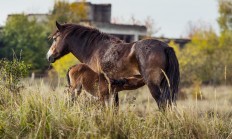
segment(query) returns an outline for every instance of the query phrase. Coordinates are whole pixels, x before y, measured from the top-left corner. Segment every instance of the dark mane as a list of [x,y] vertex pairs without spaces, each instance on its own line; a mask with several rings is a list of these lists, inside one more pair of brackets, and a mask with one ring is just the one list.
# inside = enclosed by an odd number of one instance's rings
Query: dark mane
[[97,29],[80,25],[74,24],[65,24],[63,25],[64,29],[61,33],[62,38],[64,39],[69,36],[73,36],[77,38],[80,38],[86,42],[86,46],[85,47],[93,46],[98,43],[96,42],[101,42],[103,40],[107,40],[111,42],[117,43],[124,42],[118,38],[108,34],[101,32]]

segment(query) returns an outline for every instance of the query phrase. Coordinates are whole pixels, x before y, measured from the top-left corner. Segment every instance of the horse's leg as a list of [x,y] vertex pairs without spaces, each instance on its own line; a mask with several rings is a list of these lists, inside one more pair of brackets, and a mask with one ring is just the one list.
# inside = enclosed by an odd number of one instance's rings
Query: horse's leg
[[[167,103],[163,101],[165,100],[161,98],[162,94],[160,89],[160,85],[162,80],[164,77],[162,73],[162,71],[158,63],[154,57],[152,61],[153,64],[149,64],[146,62],[140,62],[140,72],[143,77],[144,81],[147,85],[152,96],[155,100],[159,108],[160,109],[164,109],[166,104]],[[144,60],[147,61],[149,60]]]
[[165,108],[166,107],[161,98],[161,92],[159,86],[153,83],[154,82],[150,82],[147,84],[150,92],[152,96],[155,100],[159,108],[159,109],[164,110]]
[[157,68],[153,69],[148,71],[150,72],[146,72],[144,73],[145,81],[148,86],[150,92],[152,96],[155,100],[159,108],[159,109],[163,110],[165,109],[167,104],[166,103],[165,99],[162,98],[162,94],[160,89],[160,85],[161,81],[163,78],[161,71],[161,69],[160,68]]
[[148,86],[150,92],[152,96],[156,101],[159,108],[160,109],[162,109],[166,107],[166,102],[164,98],[163,100],[162,94],[160,88],[161,82],[164,77],[163,72],[162,74],[162,69],[165,69],[166,59],[166,57],[161,48],[149,46],[149,47],[145,45],[141,44],[135,46],[136,56],[138,62],[139,68],[139,70],[144,80],[144,81]]

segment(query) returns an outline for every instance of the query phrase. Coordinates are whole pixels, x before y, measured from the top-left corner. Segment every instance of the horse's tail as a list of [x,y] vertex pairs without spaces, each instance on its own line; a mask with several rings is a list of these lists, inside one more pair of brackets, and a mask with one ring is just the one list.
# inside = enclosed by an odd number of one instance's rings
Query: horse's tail
[[163,80],[161,81],[160,88],[162,93],[161,98],[166,101],[166,103],[175,103],[177,96],[178,92],[178,88],[180,79],[179,65],[178,60],[174,51],[173,48],[169,47],[168,47],[164,49],[166,56],[166,68],[163,72],[164,76]]

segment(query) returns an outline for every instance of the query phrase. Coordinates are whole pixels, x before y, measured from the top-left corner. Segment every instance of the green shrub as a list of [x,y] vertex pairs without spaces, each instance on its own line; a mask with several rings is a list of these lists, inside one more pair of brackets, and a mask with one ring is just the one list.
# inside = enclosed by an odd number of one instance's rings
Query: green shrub
[[0,82],[1,88],[6,88],[10,90],[11,91],[18,91],[20,87],[20,80],[27,75],[28,75],[28,70],[30,66],[24,63],[24,61],[19,60],[16,58],[15,57],[12,61],[5,59],[0,60]]

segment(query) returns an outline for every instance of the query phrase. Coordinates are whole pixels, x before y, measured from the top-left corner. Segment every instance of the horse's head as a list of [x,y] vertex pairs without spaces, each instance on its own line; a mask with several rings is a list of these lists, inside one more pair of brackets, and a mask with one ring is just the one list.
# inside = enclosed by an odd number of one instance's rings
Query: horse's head
[[67,42],[62,34],[62,33],[65,29],[64,25],[62,25],[57,22],[56,23],[57,31],[52,36],[53,42],[48,52],[47,53],[47,60],[52,63],[56,62],[55,61],[68,53],[69,53]]

